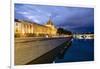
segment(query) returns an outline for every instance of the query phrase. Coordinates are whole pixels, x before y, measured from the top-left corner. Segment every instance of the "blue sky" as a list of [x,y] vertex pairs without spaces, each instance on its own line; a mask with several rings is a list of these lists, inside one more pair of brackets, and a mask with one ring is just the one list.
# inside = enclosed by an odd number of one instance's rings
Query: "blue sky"
[[62,27],[73,32],[79,33],[84,32],[94,32],[94,10],[93,8],[89,8],[75,7],[58,6],[55,6],[41,5],[25,4],[15,4],[15,10],[14,8],[15,12],[15,18],[20,19],[26,20],[34,22],[41,24],[45,24],[49,19],[51,19],[55,26],[58,27]]

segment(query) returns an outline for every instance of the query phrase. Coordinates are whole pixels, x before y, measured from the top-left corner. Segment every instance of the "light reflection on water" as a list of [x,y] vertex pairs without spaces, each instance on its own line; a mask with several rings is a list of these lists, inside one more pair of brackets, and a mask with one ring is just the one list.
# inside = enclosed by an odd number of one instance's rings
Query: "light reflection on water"
[[60,56],[57,56],[55,60],[54,59],[55,63],[66,62],[70,62],[83,61],[90,61],[94,60],[94,39],[73,39],[71,44],[69,48],[67,49],[66,47],[63,53],[61,54],[58,55]]

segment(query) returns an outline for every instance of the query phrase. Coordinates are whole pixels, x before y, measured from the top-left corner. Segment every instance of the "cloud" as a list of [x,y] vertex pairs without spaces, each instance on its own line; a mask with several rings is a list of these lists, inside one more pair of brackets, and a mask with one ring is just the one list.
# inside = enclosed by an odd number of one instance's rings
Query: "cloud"
[[88,30],[92,25],[93,28],[94,22],[94,9],[92,8],[87,8],[75,7],[71,7],[55,6],[51,6],[41,5],[25,4],[15,4],[15,18],[24,19],[39,23],[39,24],[43,24],[45,23],[50,19],[52,20],[57,27],[61,27],[72,30],[76,31],[80,28],[83,32],[82,28],[85,29],[83,28],[87,28],[87,32]]

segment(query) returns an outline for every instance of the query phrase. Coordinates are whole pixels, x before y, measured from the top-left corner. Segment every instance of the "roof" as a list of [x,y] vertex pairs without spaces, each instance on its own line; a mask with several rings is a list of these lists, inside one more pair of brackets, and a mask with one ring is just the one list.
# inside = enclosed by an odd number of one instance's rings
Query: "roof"
[[16,22],[22,23],[33,24],[45,27],[50,28],[44,25],[38,24],[38,23],[25,20],[23,20],[15,19],[15,23]]
[[50,20],[45,24],[48,25],[54,25],[52,21]]

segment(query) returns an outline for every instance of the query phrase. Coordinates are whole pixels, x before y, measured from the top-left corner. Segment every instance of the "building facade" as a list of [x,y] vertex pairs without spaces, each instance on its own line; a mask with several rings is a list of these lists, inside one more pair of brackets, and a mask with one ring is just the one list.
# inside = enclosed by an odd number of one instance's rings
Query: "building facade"
[[45,25],[41,25],[34,22],[30,22],[22,20],[19,20],[15,19],[15,37],[23,37],[32,36],[30,37],[35,36],[53,36],[57,34],[57,29],[54,25],[52,21],[50,19]]

